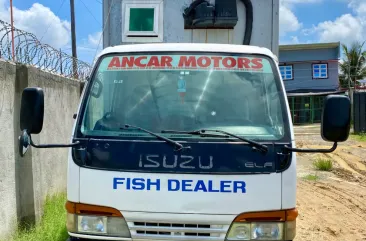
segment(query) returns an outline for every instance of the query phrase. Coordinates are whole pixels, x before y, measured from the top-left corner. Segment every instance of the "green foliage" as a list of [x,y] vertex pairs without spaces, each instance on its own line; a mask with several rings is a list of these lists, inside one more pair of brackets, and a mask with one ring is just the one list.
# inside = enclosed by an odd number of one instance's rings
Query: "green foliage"
[[362,79],[366,77],[366,51],[362,50],[365,42],[361,43],[359,42],[355,42],[348,46],[342,44],[342,49],[344,56],[343,61],[340,65],[340,69],[341,73],[339,77],[340,85],[343,87],[348,87],[349,79],[351,87],[353,87],[359,83],[355,82]]
[[366,142],[366,133],[362,133],[358,134],[351,134],[351,138],[352,138],[358,141],[362,142]]
[[320,158],[319,158],[313,162],[313,166],[318,170],[323,171],[330,171],[333,167],[333,165],[332,160]]
[[[341,88],[348,88],[349,85],[348,80],[344,74],[340,74],[339,77],[339,83]],[[353,83],[352,82],[350,83],[351,87],[353,87]]]
[[66,241],[68,237],[66,226],[66,209],[65,211],[66,194],[62,193],[47,198],[45,202],[44,211],[44,215],[43,215],[40,223],[34,227],[30,228],[19,228],[12,239],[9,240],[14,241]]
[[303,178],[310,181],[315,181],[319,179],[320,178],[316,175],[310,174],[307,175]]

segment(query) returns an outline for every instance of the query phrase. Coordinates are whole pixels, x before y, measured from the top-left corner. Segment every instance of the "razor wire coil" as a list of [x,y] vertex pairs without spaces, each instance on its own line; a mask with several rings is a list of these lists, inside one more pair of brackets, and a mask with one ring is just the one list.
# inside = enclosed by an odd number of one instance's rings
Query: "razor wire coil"
[[[14,52],[15,62],[33,66],[45,71],[61,75],[70,78],[75,78],[81,80],[85,80],[91,71],[92,67],[86,62],[79,60],[63,52],[58,50],[47,44],[44,44],[39,41],[35,35],[26,31],[15,28],[13,28],[14,34]],[[12,41],[12,28],[10,24],[4,21],[0,20],[0,58],[13,62]]]

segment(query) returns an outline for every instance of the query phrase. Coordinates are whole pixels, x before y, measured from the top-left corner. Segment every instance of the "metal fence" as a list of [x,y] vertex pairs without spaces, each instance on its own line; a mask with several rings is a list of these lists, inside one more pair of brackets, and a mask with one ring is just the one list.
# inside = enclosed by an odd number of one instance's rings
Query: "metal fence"
[[307,124],[320,123],[321,121],[321,116],[323,107],[324,97],[325,96],[299,96],[295,97],[288,97],[288,100],[292,118],[293,124],[299,125],[302,124]]
[[366,133],[366,92],[355,92],[353,95],[353,101],[354,101],[353,105],[354,111],[353,110],[354,116],[353,115],[354,124],[354,132],[357,134],[362,133]]
[[[58,50],[47,44],[42,44],[34,34],[15,28],[14,29],[14,61],[16,62],[34,66],[40,69],[53,73],[59,74],[63,76],[83,80],[88,76],[91,70],[91,66],[87,63],[74,58],[71,56]],[[13,61],[12,38],[12,29],[10,24],[1,20],[0,21],[0,58],[11,61]]]

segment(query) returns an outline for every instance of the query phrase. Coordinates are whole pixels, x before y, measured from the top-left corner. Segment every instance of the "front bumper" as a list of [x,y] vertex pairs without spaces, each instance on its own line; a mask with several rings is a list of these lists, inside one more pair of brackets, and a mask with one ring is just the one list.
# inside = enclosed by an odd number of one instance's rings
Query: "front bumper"
[[132,239],[131,238],[127,238],[109,237],[102,237],[98,236],[86,235],[71,233],[69,232],[70,237],[69,237],[67,241],[132,241]]
[[[128,228],[131,234],[131,238],[112,237],[96,236],[97,235],[69,233],[72,238],[69,241],[147,241],[224,241],[232,223],[235,222],[240,222],[245,219],[259,214],[256,213],[249,213],[237,216],[229,215],[176,214],[160,213],[152,213],[130,212],[126,211],[122,213],[127,223]],[[262,215],[268,215],[276,218],[279,214],[282,220],[295,220],[297,216],[297,212],[293,213],[289,210],[285,211],[281,210],[279,211],[271,211],[267,213],[259,213]],[[288,238],[293,237],[291,234]]]

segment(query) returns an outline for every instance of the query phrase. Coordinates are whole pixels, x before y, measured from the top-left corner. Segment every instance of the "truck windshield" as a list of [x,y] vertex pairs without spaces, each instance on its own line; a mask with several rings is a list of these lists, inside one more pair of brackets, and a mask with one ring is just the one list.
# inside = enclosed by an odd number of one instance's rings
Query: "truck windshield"
[[[173,53],[169,52],[155,53],[117,54],[104,56],[100,61],[93,78],[90,80],[92,86],[87,98],[80,128],[81,133],[86,136],[117,136],[121,138],[143,138],[150,139],[154,137],[135,129],[128,129],[122,128],[127,124],[141,127],[155,133],[171,137],[169,133],[162,134],[163,130],[191,131],[201,129],[221,130],[255,140],[264,140],[271,141],[280,140],[284,137],[286,128],[285,121],[286,109],[280,80],[276,71],[276,66],[272,59],[262,55],[222,54]],[[205,138],[195,135],[175,135],[175,138]]]

